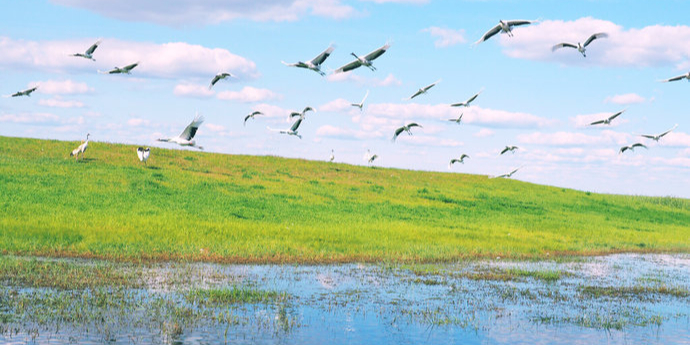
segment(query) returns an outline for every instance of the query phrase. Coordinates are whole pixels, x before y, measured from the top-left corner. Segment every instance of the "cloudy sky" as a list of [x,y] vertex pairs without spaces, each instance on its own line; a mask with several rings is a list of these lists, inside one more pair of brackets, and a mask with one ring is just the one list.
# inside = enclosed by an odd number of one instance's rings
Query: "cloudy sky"
[[[690,116],[687,105],[690,85],[686,80],[668,83],[659,82],[690,71],[690,4],[683,1],[626,1],[332,0],[117,0],[31,0],[7,2],[0,16],[0,94],[7,95],[35,85],[41,86],[31,97],[0,98],[0,135],[80,141],[90,132],[92,140],[172,148],[177,147],[154,139],[178,134],[198,112],[206,118],[195,139],[208,151],[232,154],[271,155],[324,161],[334,149],[336,161],[362,165],[366,150],[379,154],[378,166],[488,175],[498,175],[523,166],[513,177],[524,181],[605,193],[690,197]],[[374,62],[376,72],[363,67],[342,75],[330,73],[353,59],[350,53],[364,55],[389,42],[392,47]],[[478,45],[472,44],[500,20],[533,19],[538,23],[513,29],[514,37],[500,34]],[[314,107],[300,128],[303,139],[271,132],[267,128],[289,128],[288,113],[308,106]],[[336,48],[322,67],[327,77],[280,63],[310,60],[331,45]],[[582,42],[595,32],[606,32],[610,37],[589,44],[586,59],[574,49],[550,50],[558,42]],[[139,61],[131,75],[104,75],[97,72]],[[412,121],[424,126],[391,142],[395,128]],[[84,51],[98,39],[103,40],[91,61],[68,55]],[[209,91],[208,85],[215,74],[226,70],[238,78],[221,81]],[[586,125],[626,109],[609,127]],[[469,108],[451,108],[449,104],[463,101],[481,90],[481,94]],[[441,79],[428,93],[411,100],[404,100],[420,88]],[[676,129],[656,143],[639,135],[662,133],[677,124]],[[649,146],[619,155],[619,147],[639,141]],[[464,164],[448,169],[448,161],[465,153],[471,156]],[[243,126],[243,116],[255,110],[266,113]],[[348,104],[361,101],[368,89],[370,93],[362,111]],[[520,147],[514,154],[498,155],[507,144]],[[460,125],[446,120],[464,115]]]

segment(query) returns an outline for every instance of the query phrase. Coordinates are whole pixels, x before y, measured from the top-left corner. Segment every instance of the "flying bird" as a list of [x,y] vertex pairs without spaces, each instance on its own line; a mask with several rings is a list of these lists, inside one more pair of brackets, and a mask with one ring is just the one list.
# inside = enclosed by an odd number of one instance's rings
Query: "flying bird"
[[88,147],[89,139],[90,134],[88,133],[85,141],[83,142],[75,149],[70,153],[70,157],[75,155],[75,161],[79,159],[79,157],[80,153],[83,159],[83,157],[84,153]]
[[500,153],[500,155],[502,155],[507,152],[509,151],[513,153],[516,151],[514,150],[520,149],[516,146],[506,146]]
[[251,118],[252,120],[255,116],[259,115],[263,115],[263,113],[259,111],[255,111],[250,114],[246,115],[244,119],[244,126],[246,126],[246,124],[247,120]]
[[333,162],[335,157],[334,156],[334,151],[332,148],[331,153],[331,154],[329,158],[329,162]]
[[516,26],[528,25],[533,23],[536,21],[524,20],[513,20],[507,21],[499,20],[499,23],[486,32],[479,40],[473,44],[476,45],[487,40],[500,32],[502,33],[506,33],[509,37],[513,36],[512,32],[512,28]]
[[482,91],[480,91],[471,97],[467,100],[463,102],[458,103],[454,103],[449,106],[454,107],[460,107],[460,106],[464,107],[468,107],[472,101],[474,101],[479,95]]
[[587,46],[596,39],[609,37],[607,33],[596,33],[590,36],[582,45],[579,41],[577,45],[565,42],[557,44],[552,47],[552,52],[558,49],[566,47],[573,48],[577,49],[585,58],[586,56],[585,52]]
[[374,160],[378,158],[378,155],[376,154],[371,154],[369,149],[367,149],[367,151],[364,156],[364,160],[365,160],[370,164],[374,162]]
[[334,73],[338,73],[350,71],[360,67],[361,66],[365,66],[374,71],[377,69],[372,65],[372,61],[384,54],[391,45],[387,42],[385,45],[371,52],[363,57],[358,57],[354,52],[350,54],[357,59],[347,64],[342,66],[334,71]]
[[272,131],[276,131],[282,134],[284,134],[296,136],[302,140],[302,136],[298,133],[298,129],[302,122],[304,118],[303,116],[300,116],[293,124],[289,129],[285,129],[283,130],[279,129],[275,129],[268,127],[267,128]]
[[289,116],[289,120],[290,119],[299,115],[300,119],[304,119],[306,114],[306,112],[311,111],[316,112],[316,110],[309,106],[307,106],[300,112],[291,112]]
[[450,160],[448,167],[450,170],[454,163],[459,163],[464,164],[464,159],[466,158],[470,158],[470,156],[466,154],[463,154],[459,157],[461,158],[455,158]]
[[144,162],[146,166],[148,157],[149,159],[150,152],[150,148],[148,148],[138,147],[137,152],[138,157],[140,161]]
[[408,98],[410,100],[420,95],[427,93],[427,91],[433,87],[438,83],[440,82],[440,78],[439,80],[431,84],[419,89],[418,91]]
[[73,54],[70,56],[80,57],[92,60],[93,61],[97,61],[93,58],[93,54],[101,42],[100,38],[83,53],[84,54],[78,53]]
[[493,178],[508,178],[512,177],[512,175],[522,168],[522,166],[520,167],[515,169],[508,173],[496,176]]
[[322,76],[325,76],[325,73],[321,71],[321,65],[330,55],[334,49],[332,45],[325,50],[320,54],[311,60],[306,62],[300,61],[296,63],[288,63],[281,61],[284,65],[292,67],[305,68],[314,71],[318,73]]
[[448,119],[448,121],[457,122],[455,123],[460,124],[463,116],[464,114],[465,113],[461,113],[459,117],[455,119]]
[[623,110],[618,112],[605,119],[597,121],[590,123],[590,125],[595,125],[602,124],[609,125],[613,119],[614,119],[620,115],[625,111],[625,109]]
[[647,149],[647,146],[646,146],[641,143],[637,143],[630,145],[621,147],[619,151],[619,154],[623,153],[627,150],[634,151],[634,148],[637,147],[642,147],[646,149]]
[[357,107],[362,111],[364,103],[367,98],[369,94],[369,90],[368,89],[364,97],[360,103],[352,103],[351,106],[353,106]]
[[677,128],[678,124],[675,125],[675,126],[668,130],[660,134],[656,135],[640,135],[643,137],[651,139],[658,142],[662,137],[666,135],[672,131],[676,128]]
[[394,137],[393,135],[392,141],[395,142],[396,138],[404,131],[408,133],[408,135],[412,135],[411,131],[409,130],[413,127],[418,127],[422,128],[422,126],[418,124],[413,122],[403,126],[395,130]]
[[99,71],[99,73],[106,74],[130,74],[132,69],[133,69],[138,66],[139,62],[137,62],[123,67],[122,68],[118,67],[114,67],[112,70],[104,72]]
[[664,82],[668,82],[677,81],[683,79],[687,79],[690,83],[690,72],[686,72],[688,73],[681,75],[664,80],[661,81]]
[[39,86],[34,86],[36,87],[31,88],[21,91],[19,91],[15,93],[8,96],[3,96],[6,97],[12,97],[29,96],[30,98],[31,93],[33,93],[38,87]]
[[165,138],[157,139],[158,141],[175,143],[181,146],[186,146],[195,147],[200,150],[204,150],[202,146],[197,146],[194,137],[205,118],[197,113],[197,114],[193,120],[178,136],[169,138]]
[[225,79],[229,77],[233,77],[234,78],[235,76],[231,74],[226,72],[222,72],[215,75],[210,84],[208,88],[209,88],[209,90],[219,81],[223,79]]

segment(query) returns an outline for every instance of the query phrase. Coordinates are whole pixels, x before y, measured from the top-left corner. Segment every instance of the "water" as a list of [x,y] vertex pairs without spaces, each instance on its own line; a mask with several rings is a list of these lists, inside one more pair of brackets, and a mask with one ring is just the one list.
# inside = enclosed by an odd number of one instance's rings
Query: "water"
[[[136,288],[61,291],[52,289],[0,286],[0,343],[10,344],[37,343],[63,344],[72,343],[133,343],[214,344],[218,343],[281,344],[327,343],[332,344],[417,344],[421,343],[504,344],[690,344],[690,255],[650,255],[622,254],[565,262],[505,262],[501,260],[443,265],[406,266],[357,264],[312,266],[266,265],[168,264],[139,268],[144,285]],[[230,303],[197,303],[185,297],[190,289],[219,289],[239,286],[248,290],[279,292],[278,297],[258,302]]]

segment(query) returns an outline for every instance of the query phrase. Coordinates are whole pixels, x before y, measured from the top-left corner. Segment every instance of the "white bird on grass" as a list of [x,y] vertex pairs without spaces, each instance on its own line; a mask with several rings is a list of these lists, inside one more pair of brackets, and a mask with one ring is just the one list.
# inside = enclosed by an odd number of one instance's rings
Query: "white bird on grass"
[[321,71],[321,65],[330,55],[335,48],[331,45],[325,50],[317,56],[311,60],[306,62],[300,61],[296,63],[288,63],[281,61],[284,65],[292,67],[305,68],[314,71],[318,73],[322,76],[325,76],[325,73]]
[[477,93],[464,102],[454,103],[449,106],[453,107],[469,107],[470,103],[476,99],[480,94],[483,91],[481,91]]
[[138,157],[140,161],[144,162],[146,166],[148,157],[149,159],[150,152],[150,148],[148,148],[138,147],[137,152]]
[[623,153],[628,150],[633,151],[635,147],[642,147],[646,149],[648,147],[641,143],[637,143],[630,145],[621,147],[619,150],[619,154]]
[[688,73],[681,75],[664,80],[660,81],[663,82],[668,82],[677,81],[683,79],[687,79],[690,83],[690,72],[686,72]]
[[378,157],[378,155],[376,154],[371,154],[369,149],[367,149],[367,151],[364,156],[364,160],[365,160],[369,163],[367,164],[372,164]]
[[516,146],[506,146],[500,153],[500,155],[502,155],[507,152],[509,151],[514,154],[515,150],[520,149]]
[[435,82],[431,84],[419,89],[418,91],[408,98],[410,100],[420,95],[427,93],[427,91],[433,87],[438,83],[440,82],[440,79]]
[[93,61],[97,61],[93,58],[93,54],[101,42],[100,38],[83,53],[84,54],[78,53],[73,54],[70,56],[80,57],[92,60]]
[[461,158],[455,158],[450,160],[448,167],[450,170],[454,163],[459,163],[464,164],[464,159],[466,158],[470,158],[470,156],[466,154],[463,154],[459,157]]
[[611,121],[620,115],[625,111],[625,109],[623,110],[618,112],[605,119],[597,121],[590,123],[590,125],[596,125],[601,124],[610,125]]
[[12,97],[29,96],[30,98],[31,93],[33,93],[38,87],[39,86],[34,86],[36,87],[31,88],[21,91],[19,91],[13,94],[2,96],[5,97]]
[[536,21],[524,20],[513,20],[507,21],[499,20],[499,24],[493,27],[484,34],[479,40],[473,44],[476,45],[487,40],[500,32],[502,33],[506,33],[509,37],[513,36],[512,32],[512,28],[516,26],[526,25],[534,23]]
[[290,128],[288,129],[280,130],[282,129],[275,129],[268,127],[267,128],[272,131],[276,131],[282,134],[284,134],[296,136],[300,139],[302,139],[302,136],[298,133],[298,129],[302,122],[304,118],[303,116],[300,116]]
[[678,124],[675,125],[675,126],[668,130],[660,134],[654,135],[640,135],[643,137],[651,139],[658,142],[662,137],[666,135],[672,131],[676,128],[677,128]]
[[255,111],[245,116],[244,121],[244,126],[246,126],[246,123],[248,119],[252,119],[256,116],[261,115],[263,115],[263,113],[259,111]]
[[338,73],[350,71],[360,67],[361,66],[365,66],[374,71],[377,69],[372,65],[372,61],[384,54],[389,48],[391,44],[387,43],[385,45],[371,52],[363,57],[358,57],[354,52],[350,54],[357,59],[347,64],[342,66],[334,71],[334,73]]
[[461,113],[458,118],[454,119],[448,119],[448,121],[455,122],[459,125],[461,122],[462,118],[464,114],[465,113]]
[[138,66],[139,62],[137,62],[123,67],[122,68],[118,67],[114,67],[112,70],[103,72],[104,71],[99,71],[99,73],[104,74],[131,74],[131,70]]
[[364,97],[360,103],[352,103],[351,106],[354,106],[359,108],[361,112],[363,110],[363,106],[365,101],[367,98],[369,94],[369,90],[368,89]]
[[333,162],[335,157],[334,156],[334,151],[332,148],[331,153],[331,154],[329,158],[329,162]]
[[229,77],[231,77],[235,78],[235,76],[230,73],[225,72],[221,72],[221,73],[216,74],[212,80],[208,88],[209,88],[209,90],[219,81],[225,79]]
[[75,149],[70,153],[70,157],[75,156],[75,160],[76,160],[80,159],[79,158],[80,153],[82,157],[83,158],[84,153],[88,147],[89,139],[90,134],[88,133],[85,141],[83,142]]
[[522,166],[520,167],[515,169],[508,173],[492,177],[493,178],[509,178],[519,170],[523,167]]
[[197,113],[197,114],[193,120],[178,136],[169,138],[165,138],[157,139],[158,141],[175,143],[181,146],[186,146],[195,147],[200,150],[204,150],[202,146],[197,146],[194,137],[205,118]]
[[395,131],[392,141],[395,142],[396,138],[404,131],[408,133],[408,135],[412,135],[411,131],[409,130],[413,127],[418,127],[423,128],[422,126],[416,123],[412,122],[397,129]]
[[590,43],[596,39],[609,37],[607,33],[595,33],[590,36],[583,45],[578,41],[577,45],[565,42],[557,44],[552,47],[552,53],[558,49],[566,47],[577,49],[585,58],[586,56],[586,48]]

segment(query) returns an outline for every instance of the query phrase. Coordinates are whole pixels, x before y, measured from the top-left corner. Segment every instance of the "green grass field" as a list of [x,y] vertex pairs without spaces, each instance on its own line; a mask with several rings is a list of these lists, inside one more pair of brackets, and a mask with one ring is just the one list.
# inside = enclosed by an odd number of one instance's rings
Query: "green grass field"
[[192,260],[226,262],[328,263],[333,262],[435,262],[492,257],[524,259],[623,252],[690,252],[690,199],[602,195],[483,176],[375,168],[264,156],[229,155],[153,148],[148,167],[138,161],[134,146],[91,142],[85,159],[76,162],[67,155],[79,143],[0,137],[0,253],[25,255],[94,257],[118,260]]

